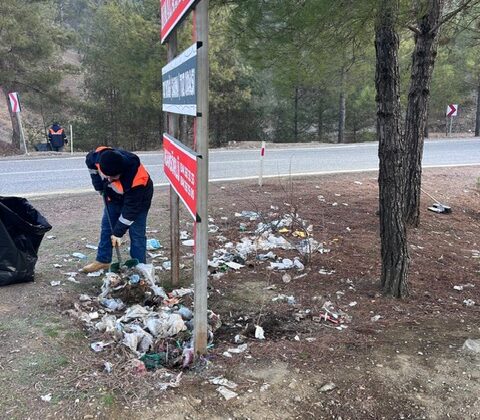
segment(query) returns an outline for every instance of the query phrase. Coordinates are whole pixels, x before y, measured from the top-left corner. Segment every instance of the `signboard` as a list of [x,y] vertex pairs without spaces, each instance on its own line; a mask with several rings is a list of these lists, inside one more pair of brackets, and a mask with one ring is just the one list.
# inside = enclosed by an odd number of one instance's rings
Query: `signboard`
[[21,112],[20,111],[20,104],[19,100],[18,93],[14,92],[12,92],[8,94],[10,102],[12,112],[15,113]]
[[161,12],[161,43],[163,44],[170,33],[182,20],[187,14],[196,1],[197,0],[160,0]]
[[447,107],[446,116],[448,117],[452,117],[457,116],[458,108],[458,104],[449,104]]
[[196,204],[197,194],[197,160],[200,156],[166,133],[163,136],[164,160],[164,171],[171,185],[185,205],[192,216],[197,222],[201,222],[197,213],[197,208]]
[[186,115],[197,116],[197,51],[198,45],[195,43],[181,54],[162,68],[162,88],[163,102],[162,111]]

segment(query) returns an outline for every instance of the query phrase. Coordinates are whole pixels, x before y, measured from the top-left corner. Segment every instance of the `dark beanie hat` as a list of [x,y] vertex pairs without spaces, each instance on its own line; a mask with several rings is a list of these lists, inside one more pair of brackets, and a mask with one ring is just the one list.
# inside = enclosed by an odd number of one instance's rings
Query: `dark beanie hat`
[[108,176],[115,176],[121,174],[123,171],[125,166],[125,162],[123,157],[121,153],[115,150],[107,150],[101,153],[99,163],[101,172]]

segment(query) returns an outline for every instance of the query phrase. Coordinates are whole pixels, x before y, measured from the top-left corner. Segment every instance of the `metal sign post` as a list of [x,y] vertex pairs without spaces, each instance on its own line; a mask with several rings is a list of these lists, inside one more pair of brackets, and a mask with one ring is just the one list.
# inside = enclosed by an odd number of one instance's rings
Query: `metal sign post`
[[[453,117],[457,116],[458,110],[458,104],[449,104],[447,107],[446,113],[447,121],[447,138],[450,134],[451,136],[453,121]],[[448,126],[448,122],[449,124],[449,129]]]
[[262,187],[263,183],[263,174],[264,164],[265,146],[265,141],[262,141],[261,150],[260,162],[259,179],[259,186]]
[[208,294],[207,290],[208,280],[208,168],[209,122],[209,101],[208,97],[209,87],[208,34],[208,0],[201,0],[195,8],[195,23],[197,34],[197,42],[202,44],[197,53],[197,101],[198,113],[196,130],[197,134],[196,143],[197,147],[196,151],[201,157],[198,162],[197,209],[201,222],[195,224],[195,239],[194,274],[194,351],[197,356],[206,353],[208,336],[207,301]]
[[[208,265],[208,145],[209,141],[208,130],[209,107],[208,96],[209,71],[208,56],[208,0],[161,0],[161,42],[168,41],[168,63],[162,70],[162,91],[163,99],[162,110],[169,113],[168,124],[171,137],[164,137],[164,150],[166,154],[164,161],[170,160],[170,167],[164,163],[164,170],[171,184],[171,196],[176,196],[176,205],[171,197],[172,277],[173,284],[173,270],[180,265],[174,261],[174,251],[179,252],[179,245],[173,235],[179,235],[178,210],[178,195],[172,192],[175,186],[183,201],[196,220],[194,236],[195,240],[194,265],[194,324],[193,339],[195,356],[206,354],[208,337],[207,301]],[[191,153],[182,149],[173,139],[178,136],[178,120],[170,119],[171,113],[194,116],[194,143],[196,150]],[[196,32],[195,43],[175,58],[177,47],[175,29],[196,4],[193,27]],[[184,174],[176,173],[178,164],[178,168],[183,165]],[[194,170],[193,155],[196,162],[196,173],[193,177]],[[196,207],[196,213],[192,208],[194,202]]]

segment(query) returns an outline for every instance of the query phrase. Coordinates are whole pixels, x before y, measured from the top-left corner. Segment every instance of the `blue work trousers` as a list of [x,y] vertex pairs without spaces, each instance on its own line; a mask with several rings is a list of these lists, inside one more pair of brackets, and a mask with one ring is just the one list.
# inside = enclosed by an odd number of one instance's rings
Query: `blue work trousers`
[[[148,210],[147,210],[140,213],[134,222],[129,228],[130,244],[130,254],[132,258],[136,258],[141,263],[146,263],[146,225]],[[101,225],[101,232],[97,255],[97,261],[104,263],[111,263],[112,259],[112,249],[111,238],[112,232],[107,214],[107,208],[104,208],[104,212]],[[115,227],[122,210],[122,204],[108,203],[108,209],[113,227]]]

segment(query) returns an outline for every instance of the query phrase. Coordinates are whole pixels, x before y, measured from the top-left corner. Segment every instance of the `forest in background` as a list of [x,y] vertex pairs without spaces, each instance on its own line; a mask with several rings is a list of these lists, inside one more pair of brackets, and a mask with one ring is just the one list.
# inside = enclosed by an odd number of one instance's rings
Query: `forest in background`
[[[266,140],[276,142],[356,142],[376,140],[375,65],[374,29],[376,0],[267,0],[210,0],[210,143],[215,148],[233,141]],[[45,129],[54,121],[75,126],[75,150],[87,150],[101,143],[136,150],[158,149],[165,119],[161,110],[161,69],[166,63],[166,47],[159,43],[159,0],[0,0],[0,82],[7,107],[6,93],[17,90],[21,96],[27,140],[31,145],[45,141]],[[445,132],[445,111],[448,103],[461,105],[456,130],[479,133],[478,100],[480,89],[480,53],[477,45],[480,32],[480,7],[474,5],[457,14],[441,27],[430,92],[427,129],[437,132]],[[410,25],[419,11],[412,8],[412,2],[401,0],[400,5],[400,82],[402,110],[406,106],[415,34]],[[191,20],[182,25],[179,35],[179,52],[191,45]],[[16,128],[13,121],[13,139],[0,139],[19,146]],[[191,119],[186,119],[182,124],[184,133],[191,129]],[[449,1],[446,7],[456,8],[461,1]]]

